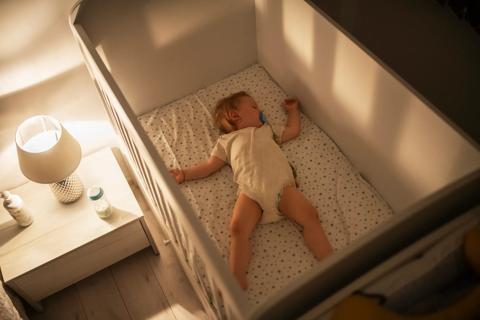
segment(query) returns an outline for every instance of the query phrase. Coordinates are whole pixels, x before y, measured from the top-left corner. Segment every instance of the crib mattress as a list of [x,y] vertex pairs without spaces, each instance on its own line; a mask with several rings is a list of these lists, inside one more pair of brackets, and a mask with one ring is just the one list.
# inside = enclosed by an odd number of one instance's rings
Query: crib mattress
[[[320,219],[334,250],[339,250],[389,218],[393,213],[389,206],[374,189],[363,179],[331,139],[302,113],[301,120],[302,131],[299,137],[282,145],[282,149],[296,170],[299,188],[318,210]],[[262,66],[256,64],[236,74],[167,105],[159,107],[139,117],[141,124],[168,167],[173,168],[190,166],[208,158],[220,132],[213,124],[211,115],[216,101],[232,93],[243,90],[248,92],[257,102],[271,124],[280,125],[285,123],[286,115],[281,106],[286,94],[272,79]],[[247,291],[248,300],[253,304],[260,304],[271,294],[283,288],[307,271],[319,264],[304,244],[300,230],[296,224],[285,219],[278,222],[257,226],[252,237],[252,258],[248,273],[249,287]],[[222,170],[205,179],[187,182],[180,186],[209,234],[216,244],[223,258],[228,262],[229,235],[228,228],[237,190],[230,166],[225,166]]]

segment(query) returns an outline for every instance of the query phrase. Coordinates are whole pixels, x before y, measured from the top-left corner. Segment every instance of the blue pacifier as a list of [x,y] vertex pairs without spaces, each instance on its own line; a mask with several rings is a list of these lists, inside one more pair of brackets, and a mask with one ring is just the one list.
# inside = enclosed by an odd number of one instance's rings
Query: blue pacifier
[[267,121],[267,119],[265,115],[261,110],[259,114],[259,119],[262,124],[265,124]]

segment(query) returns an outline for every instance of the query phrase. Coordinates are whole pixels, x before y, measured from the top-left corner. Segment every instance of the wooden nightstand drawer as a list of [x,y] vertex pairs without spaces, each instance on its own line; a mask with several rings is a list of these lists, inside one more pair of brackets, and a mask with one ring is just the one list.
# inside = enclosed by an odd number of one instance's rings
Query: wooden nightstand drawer
[[141,224],[140,220],[136,220],[74,250],[31,271],[11,280],[7,283],[18,292],[34,301],[38,301],[57,291],[62,289],[118,261],[150,245]]

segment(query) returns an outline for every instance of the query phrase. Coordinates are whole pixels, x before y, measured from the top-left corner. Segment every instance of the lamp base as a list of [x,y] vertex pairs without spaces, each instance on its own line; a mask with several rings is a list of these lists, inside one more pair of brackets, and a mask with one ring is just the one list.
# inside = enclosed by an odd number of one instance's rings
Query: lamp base
[[72,175],[63,180],[56,183],[49,184],[53,193],[58,200],[63,203],[69,203],[73,202],[77,200],[81,197],[84,188],[82,183],[80,179],[77,174],[73,173]]

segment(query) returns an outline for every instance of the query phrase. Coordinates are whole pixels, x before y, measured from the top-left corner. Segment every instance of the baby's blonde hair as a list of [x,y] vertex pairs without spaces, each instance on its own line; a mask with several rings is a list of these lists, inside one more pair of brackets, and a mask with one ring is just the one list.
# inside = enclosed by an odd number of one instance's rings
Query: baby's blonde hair
[[232,120],[230,115],[231,111],[237,110],[239,102],[242,97],[250,97],[250,95],[244,91],[241,91],[221,99],[217,102],[214,113],[213,118],[215,124],[222,132],[227,133],[231,132],[236,130],[234,121]]

